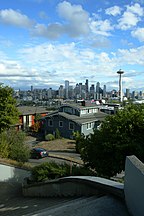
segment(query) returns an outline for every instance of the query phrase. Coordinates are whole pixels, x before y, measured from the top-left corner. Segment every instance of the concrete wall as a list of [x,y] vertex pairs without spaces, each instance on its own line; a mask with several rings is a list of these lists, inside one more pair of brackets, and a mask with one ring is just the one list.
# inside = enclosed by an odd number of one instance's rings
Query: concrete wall
[[40,183],[34,184],[27,184],[27,182],[26,181],[24,185],[23,183],[23,196],[42,197],[65,196],[80,196],[85,195],[83,196],[95,195],[108,194],[112,194],[117,196],[123,199],[124,198],[123,189],[123,184],[109,180],[102,178],[98,177],[84,176],[73,176],[75,177],[70,176],[72,177],[67,177],[55,180]]
[[25,177],[31,176],[30,175],[30,171],[29,171],[22,169],[7,165],[1,164],[0,165],[0,182],[15,182],[22,183]]
[[125,177],[124,190],[126,203],[130,213],[134,216],[143,216],[144,214],[144,165],[139,159],[134,156],[129,156],[126,158],[125,173]]

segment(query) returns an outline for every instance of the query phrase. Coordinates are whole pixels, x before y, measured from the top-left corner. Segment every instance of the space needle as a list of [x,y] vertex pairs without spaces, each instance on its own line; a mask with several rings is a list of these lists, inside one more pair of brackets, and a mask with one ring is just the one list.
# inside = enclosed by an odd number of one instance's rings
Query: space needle
[[122,74],[125,72],[120,69],[121,70],[117,71],[117,74],[119,74],[119,99],[121,103],[122,101],[122,97],[123,99],[122,92]]

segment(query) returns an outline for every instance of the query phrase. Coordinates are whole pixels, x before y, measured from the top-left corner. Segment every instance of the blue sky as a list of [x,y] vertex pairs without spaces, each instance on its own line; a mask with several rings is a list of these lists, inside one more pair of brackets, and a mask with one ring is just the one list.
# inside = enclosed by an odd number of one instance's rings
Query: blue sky
[[59,85],[64,85],[64,80],[69,80],[71,85],[75,86],[75,84],[80,82],[84,83],[87,78],[90,85],[100,81],[102,87],[105,83],[108,89],[118,89],[118,76],[116,72],[121,69],[125,72],[123,76],[123,89],[129,88],[131,89],[144,90],[144,0],[138,0],[131,1],[125,0],[118,1],[106,0],[97,1],[93,0],[69,0],[65,1],[55,0],[6,0],[0,2],[0,81],[6,85],[9,85],[15,89],[30,89],[31,84],[36,88],[49,88],[58,89]]

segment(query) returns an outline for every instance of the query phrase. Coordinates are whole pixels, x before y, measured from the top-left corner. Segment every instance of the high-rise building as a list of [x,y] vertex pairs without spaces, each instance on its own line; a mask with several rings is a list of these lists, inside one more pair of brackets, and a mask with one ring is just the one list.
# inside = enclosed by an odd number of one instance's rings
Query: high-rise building
[[88,79],[86,79],[85,88],[86,98],[88,98],[89,89],[88,84]]
[[65,80],[65,98],[68,99],[69,97],[69,81],[67,80]]
[[64,98],[64,90],[63,85],[60,85],[58,93],[59,94],[59,98]]
[[130,89],[126,89],[126,96],[128,100],[130,97]]
[[31,92],[33,92],[33,86],[31,86]]
[[106,97],[106,85],[104,85],[103,88],[103,97]]
[[51,99],[52,97],[52,88],[49,88],[47,91],[47,95],[48,99]]
[[93,99],[94,98],[95,88],[94,84],[93,83],[90,87],[90,97]]

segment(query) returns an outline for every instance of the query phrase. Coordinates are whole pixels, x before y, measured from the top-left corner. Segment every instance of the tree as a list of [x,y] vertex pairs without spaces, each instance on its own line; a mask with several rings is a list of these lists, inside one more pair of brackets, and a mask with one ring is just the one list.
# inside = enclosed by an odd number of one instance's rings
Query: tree
[[119,111],[114,115],[108,116],[102,124],[100,129],[94,131],[94,134],[89,135],[91,136],[84,137],[80,140],[81,144],[80,143],[81,149],[81,156],[86,166],[96,170],[98,175],[105,177],[109,177],[113,176],[125,169],[125,162],[126,156],[135,154],[141,161],[144,161],[144,105],[127,105],[124,109]]
[[22,131],[17,131],[14,129],[10,128],[9,130],[6,130],[0,133],[0,157],[5,158],[9,158],[15,160],[19,162],[24,162],[28,161],[30,154],[30,149],[28,145],[26,144],[25,143],[25,139],[26,137],[24,132]]
[[2,86],[4,85],[0,84],[0,132],[8,128],[12,125],[18,122],[18,119],[19,115],[18,111],[16,107],[16,101],[13,97],[13,89],[7,86]]

